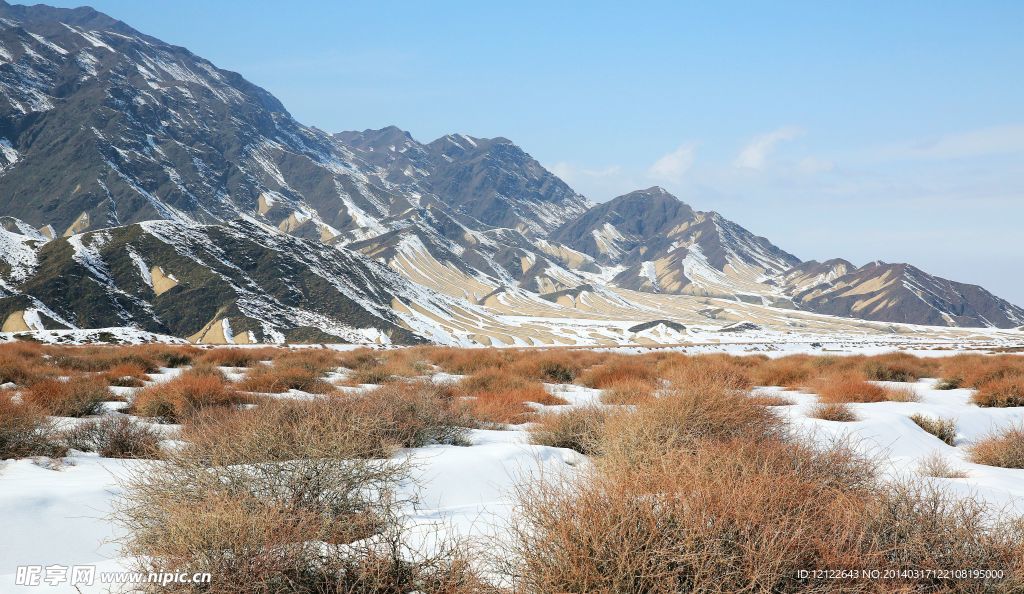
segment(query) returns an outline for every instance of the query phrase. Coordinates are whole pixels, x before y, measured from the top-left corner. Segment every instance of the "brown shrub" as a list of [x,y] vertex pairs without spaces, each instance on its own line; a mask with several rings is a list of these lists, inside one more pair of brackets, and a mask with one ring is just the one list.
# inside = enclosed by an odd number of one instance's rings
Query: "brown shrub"
[[264,361],[272,360],[284,352],[284,349],[269,347],[245,348],[215,347],[202,352],[197,360],[211,365],[225,367],[250,367]]
[[47,351],[50,356],[49,362],[53,365],[66,373],[83,372],[104,372],[121,365],[130,364],[143,368],[147,373],[156,372],[159,368],[158,362],[150,353],[137,347],[127,346],[85,346],[83,347],[48,347]]
[[864,363],[864,372],[867,379],[877,381],[906,382],[913,382],[922,377],[933,375],[938,370],[938,366],[934,362],[916,357],[910,354],[897,352],[871,357]]
[[954,445],[957,432],[956,419],[944,419],[932,417],[920,414],[915,414],[910,417],[912,421],[925,431],[933,435],[948,445]]
[[750,371],[760,364],[758,360],[753,360],[743,357],[734,357],[726,355],[701,355],[676,360],[678,364],[667,367],[661,375],[677,390],[688,390],[697,391],[708,390],[713,391],[721,389],[736,391],[744,391],[750,389],[754,384]]
[[968,448],[969,459],[974,463],[1007,468],[1024,468],[1024,426],[1014,426],[999,432],[991,434],[979,440]]
[[142,387],[150,379],[145,368],[138,364],[126,363],[122,363],[111,368],[102,374],[108,386],[129,387]]
[[1013,407],[1024,406],[1024,376],[1009,376],[988,381],[982,384],[971,396],[971,402],[983,407]]
[[580,358],[575,353],[560,349],[555,350],[527,351],[518,351],[514,360],[508,367],[510,372],[528,379],[550,383],[563,384],[570,384],[583,372],[583,365]]
[[546,405],[566,404],[565,400],[550,394],[541,383],[527,380],[502,369],[488,369],[465,378],[459,382],[458,389],[466,396],[470,397],[469,405],[473,415],[481,421],[493,423],[520,423],[527,420],[533,410],[525,403],[529,402]]
[[111,458],[153,458],[157,456],[159,449],[160,434],[148,426],[124,416],[106,416],[79,424],[62,432],[61,437],[65,444],[70,448],[88,452],[97,452],[101,456]]
[[324,394],[334,391],[335,387],[321,377],[324,372],[318,369],[311,369],[302,365],[292,364],[283,365],[279,361],[272,365],[262,365],[251,368],[239,385],[239,389],[243,391],[262,393],[282,393],[292,389],[318,394]]
[[665,451],[691,448],[699,442],[707,440],[726,440],[742,436],[755,441],[774,438],[783,432],[783,424],[779,417],[744,394],[732,390],[728,383],[716,386],[706,381],[699,390],[673,388],[657,399],[638,405],[635,412],[620,411],[610,415],[604,425],[605,430],[601,443],[601,451],[611,463],[624,467],[633,467],[646,461],[658,459]]
[[14,383],[20,386],[26,386],[44,377],[52,376],[53,372],[44,362],[42,357],[43,351],[40,345],[29,343],[15,342],[13,343],[0,344],[0,384],[9,383]]
[[920,396],[912,386],[899,386],[895,387],[891,386],[882,386],[885,393],[886,400],[896,402],[916,402],[920,401]]
[[761,406],[766,406],[770,407],[779,406],[789,406],[795,404],[793,401],[781,395],[775,394],[754,393],[749,396],[750,401]]
[[504,367],[509,360],[514,356],[512,352],[500,349],[462,349],[446,347],[431,347],[423,350],[424,357],[450,374],[466,375],[489,369],[498,369]]
[[586,455],[593,455],[599,452],[599,446],[605,422],[609,415],[606,410],[596,407],[579,407],[557,412],[549,412],[539,415],[536,421],[530,428],[531,443],[547,446],[571,449]]
[[111,401],[113,397],[106,384],[101,378],[90,376],[71,377],[66,381],[48,379],[36,382],[23,392],[24,401],[36,406],[53,416],[79,417],[98,414],[103,409],[102,402]]
[[846,374],[839,374],[835,375],[827,375],[811,383],[811,390],[818,395],[820,401],[826,403],[848,403],[852,402],[865,403],[886,401],[889,395],[883,387],[869,383],[854,375]]
[[44,411],[30,404],[13,402],[9,394],[0,393],[0,459],[19,458],[35,456],[46,456],[59,457],[65,454],[66,450],[60,442],[53,426]]
[[968,355],[958,355],[944,359],[940,363],[940,372],[944,383],[958,387],[980,388],[987,383],[1008,378],[1019,377],[1024,377],[1024,358],[1012,355],[991,356],[970,354]]
[[136,415],[155,418],[163,422],[181,422],[191,415],[205,408],[231,406],[248,401],[248,398],[238,393],[218,372],[196,368],[185,372],[168,381],[148,386],[135,394],[130,409]]
[[390,384],[376,389],[371,392],[353,397],[353,402],[365,415],[385,421],[381,439],[398,447],[420,447],[431,444],[468,445],[467,429],[477,426],[466,402],[457,396],[451,387],[438,385],[423,381]]
[[601,389],[627,381],[645,382],[653,385],[658,380],[654,367],[639,357],[631,356],[620,356],[586,370],[579,378],[579,383],[587,387]]
[[955,467],[943,456],[937,452],[933,452],[919,462],[918,471],[922,476],[937,478],[965,478],[969,475],[964,471]]
[[379,438],[388,421],[369,415],[355,399],[329,398],[306,401],[266,400],[253,409],[241,411],[207,410],[191,418],[183,431],[187,446],[168,453],[165,465],[144,467],[129,482],[115,518],[128,530],[123,549],[141,559],[143,571],[211,572],[216,580],[207,591],[242,594],[252,592],[404,592],[420,590],[451,592],[471,579],[467,569],[443,540],[437,553],[414,555],[405,547],[399,515],[403,503],[393,495],[400,482],[408,479],[407,467],[399,461],[382,459],[392,452]]
[[800,355],[794,355],[765,361],[752,372],[754,384],[762,386],[797,387],[805,384],[817,372],[812,363],[812,357]]
[[853,422],[859,420],[854,412],[847,404],[837,403],[822,403],[814,406],[809,414],[810,417],[823,420],[839,422]]
[[614,405],[634,405],[650,401],[654,398],[657,387],[656,383],[634,378],[627,378],[610,383],[604,388],[600,398],[603,403]]
[[[972,591],[1011,591],[1020,586],[1024,534],[1018,522],[992,522],[982,506],[970,500],[955,499],[927,486],[891,486],[878,480],[873,465],[842,445],[823,450],[798,443],[776,440],[757,442],[740,439],[719,442],[701,442],[687,452],[671,452],[637,470],[616,468],[616,472],[605,472],[601,466],[560,484],[536,483],[519,491],[517,519],[512,526],[513,545],[502,554],[510,562],[506,572],[516,592],[833,592],[836,581],[801,577],[800,568],[847,569],[858,564],[898,572],[893,580],[844,580],[849,591],[944,591],[951,586]],[[940,566],[1004,567],[1008,577],[1000,582],[950,582],[924,572],[900,575],[901,571]]]

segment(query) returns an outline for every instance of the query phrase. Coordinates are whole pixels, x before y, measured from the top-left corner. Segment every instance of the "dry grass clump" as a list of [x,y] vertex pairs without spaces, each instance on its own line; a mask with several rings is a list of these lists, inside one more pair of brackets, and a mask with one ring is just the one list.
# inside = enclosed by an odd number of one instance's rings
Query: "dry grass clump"
[[920,414],[915,414],[910,417],[912,421],[925,431],[933,435],[948,445],[954,445],[957,432],[956,419],[945,419],[932,417]]
[[[851,563],[899,571],[944,566],[1004,568],[1008,578],[998,585],[1009,591],[1020,585],[1024,533],[1016,522],[992,523],[981,504],[955,499],[927,486],[893,486],[878,479],[873,465],[842,444],[824,450],[789,440],[752,441],[739,438],[725,441],[703,441],[686,451],[669,451],[639,467],[616,466],[613,473],[598,463],[593,470],[558,484],[530,484],[519,493],[518,519],[513,525],[508,575],[520,592],[824,592],[836,587],[836,581],[800,578],[799,569],[849,569]],[[843,581],[851,591],[944,591],[951,583],[923,573],[884,581]],[[976,582],[979,591],[991,591],[997,584]]]
[[813,392],[818,395],[820,401],[826,403],[861,403],[880,402],[888,400],[889,395],[883,387],[867,382],[855,375],[847,374],[826,375],[814,381],[810,387]]
[[593,455],[599,453],[599,445],[605,422],[609,415],[606,410],[596,407],[580,407],[558,412],[550,412],[539,415],[536,421],[530,428],[531,443],[553,447],[572,449],[585,455]]
[[916,402],[920,401],[920,396],[912,386],[883,386],[886,396],[886,400],[894,402]]
[[658,380],[654,366],[637,357],[622,356],[611,359],[606,362],[594,366],[586,370],[579,378],[579,383],[587,387],[598,389],[603,389],[627,381],[638,381],[653,384]]
[[877,381],[906,382],[913,382],[922,377],[933,376],[938,367],[934,362],[905,353],[891,353],[870,357],[864,364],[864,373],[867,379]]
[[848,502],[870,486],[871,470],[847,452],[818,453],[810,449],[774,442],[729,441],[700,443],[690,452],[669,452],[637,471],[597,472],[560,485],[529,485],[519,495],[519,522],[513,526],[512,558],[520,561],[513,571],[516,592],[759,592],[800,590],[796,570],[807,566],[826,567],[836,563],[833,551],[860,539],[855,509]]
[[636,378],[626,378],[611,383],[604,388],[600,397],[603,403],[614,405],[635,405],[647,402],[655,398],[657,387],[656,383]]
[[529,402],[546,405],[566,404],[565,400],[549,393],[540,382],[528,380],[502,369],[489,369],[474,374],[461,380],[457,386],[459,391],[470,398],[469,406],[473,416],[484,422],[504,424],[511,423],[520,423],[528,420],[533,410],[526,404]]
[[795,402],[781,395],[775,394],[753,393],[748,396],[750,401],[761,406],[775,407],[776,406],[790,406],[795,404]]
[[785,428],[779,417],[744,394],[735,392],[726,385],[714,385],[707,383],[698,390],[673,388],[657,399],[637,406],[635,411],[619,411],[610,415],[605,422],[601,445],[602,454],[608,459],[627,467],[656,459],[667,451],[687,449],[702,441],[713,440],[718,441],[741,437],[754,441],[770,439],[782,434]]
[[65,454],[66,450],[60,442],[53,425],[43,410],[31,404],[14,402],[9,394],[0,393],[0,459],[20,458],[35,456],[44,456],[59,457]]
[[852,409],[847,404],[839,403],[822,403],[814,406],[809,414],[810,417],[822,420],[841,422],[856,422],[858,418]]
[[381,437],[387,434],[389,421],[371,413],[357,399],[327,398],[308,401],[267,400],[251,410],[227,411],[206,410],[192,418],[182,431],[187,445],[167,454],[165,465],[144,468],[126,484],[126,492],[115,517],[128,531],[123,543],[126,552],[139,557],[145,571],[211,572],[216,580],[209,591],[229,593],[268,592],[369,592],[452,591],[475,580],[454,549],[441,542],[438,552],[424,556],[405,548],[399,515],[403,502],[394,497],[399,484],[408,479],[407,467],[400,462],[386,459],[393,447]]
[[335,387],[323,379],[323,374],[336,367],[324,357],[306,355],[305,357],[281,356],[271,365],[261,365],[251,368],[239,385],[239,389],[243,391],[262,393],[282,393],[293,389],[309,393],[324,394],[334,391]]
[[342,353],[338,358],[337,362],[340,366],[351,370],[346,382],[352,385],[371,384],[382,384],[395,381],[399,381],[424,375],[431,369],[431,365],[421,354],[418,349],[401,349],[388,352],[381,352],[368,349],[359,349]]
[[114,399],[106,383],[102,378],[85,376],[71,378],[67,381],[48,379],[35,382],[22,393],[24,401],[38,407],[53,416],[80,417],[98,414],[103,410],[103,402]]
[[761,361],[723,355],[701,355],[676,359],[673,365],[664,367],[661,375],[674,389],[695,391],[724,389],[737,392],[749,390],[755,384],[750,373]]
[[798,387],[803,385],[816,374],[816,370],[812,362],[814,358],[804,355],[794,355],[780,358],[767,360],[754,369],[752,374],[754,383],[761,386]]
[[361,413],[384,421],[381,440],[397,447],[415,448],[431,444],[468,445],[467,429],[478,425],[469,410],[468,403],[459,397],[453,388],[424,381],[388,384],[366,394],[353,397],[352,402],[358,406]]
[[974,463],[1007,468],[1024,468],[1024,426],[1018,425],[987,436],[979,440],[968,448],[969,458]]
[[556,350],[530,351],[518,351],[514,361],[508,367],[510,372],[521,376],[525,378],[549,383],[564,384],[573,383],[578,376],[583,372],[584,364],[582,359],[577,353],[560,349]]
[[50,364],[66,373],[83,372],[95,373],[107,371],[115,367],[126,364],[136,365],[142,368],[148,373],[158,371],[159,366],[158,362],[149,351],[133,346],[78,346],[74,347],[50,347],[46,349]]
[[1024,406],[1024,376],[1009,376],[988,381],[980,386],[971,396],[971,402],[983,407],[1013,407]]
[[15,343],[0,344],[0,384],[13,383],[23,387],[41,378],[54,375],[52,371],[44,362],[42,346],[30,343],[15,342]]
[[159,451],[160,434],[148,426],[124,416],[107,416],[81,423],[61,433],[61,437],[65,444],[70,448],[88,452],[97,452],[101,456],[111,458],[155,458]]
[[979,388],[990,382],[1010,378],[1024,378],[1024,357],[1010,355],[992,356],[969,354],[948,357],[941,361],[940,373],[944,383],[961,387]]
[[111,368],[102,374],[108,386],[127,387],[142,387],[150,378],[145,368],[140,365],[131,363],[122,363]]
[[423,357],[447,372],[459,375],[467,375],[489,369],[498,369],[504,367],[514,356],[513,352],[501,349],[462,349],[446,347],[428,347],[423,350]]
[[242,348],[216,347],[204,351],[196,359],[196,361],[223,367],[250,367],[265,361],[273,360],[285,351],[281,349],[270,347]]
[[162,422],[181,422],[191,415],[203,409],[213,407],[228,407],[249,401],[249,398],[239,393],[215,368],[198,367],[189,370],[168,381],[146,387],[135,394],[130,409],[132,414],[158,419]]
[[964,470],[956,468],[943,456],[937,452],[932,452],[930,455],[921,460],[918,467],[918,471],[922,476],[936,478],[965,478],[969,475]]

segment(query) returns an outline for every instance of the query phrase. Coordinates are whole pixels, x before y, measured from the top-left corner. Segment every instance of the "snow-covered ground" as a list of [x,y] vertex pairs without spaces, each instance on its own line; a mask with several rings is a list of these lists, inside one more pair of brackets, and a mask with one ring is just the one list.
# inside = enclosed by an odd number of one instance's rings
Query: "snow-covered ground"
[[[989,433],[1024,421],[1024,408],[981,408],[969,403],[971,390],[935,390],[935,380],[925,379],[911,385],[921,398],[919,402],[886,402],[850,405],[860,420],[847,423],[825,421],[808,417],[818,398],[811,394],[771,387],[757,388],[754,392],[779,394],[794,404],[772,408],[790,420],[796,430],[823,444],[847,438],[860,450],[882,462],[883,471],[893,477],[919,476],[920,463],[929,456],[940,455],[953,467],[967,473],[964,479],[933,479],[960,495],[978,497],[1005,511],[1024,511],[1024,470],[995,468],[967,462],[964,447]],[[110,519],[112,505],[120,491],[119,480],[133,469],[152,462],[116,460],[75,452],[62,465],[52,466],[37,460],[17,460],[0,463],[0,516],[3,520],[3,536],[0,540],[0,592],[76,592],[68,586],[15,587],[15,569],[20,565],[97,565],[99,572],[128,568],[129,560],[122,557],[114,540],[119,532]],[[569,474],[587,463],[585,458],[573,451],[530,444],[525,425],[502,430],[472,430],[468,446],[430,446],[401,452],[415,463],[406,494],[416,495],[417,503],[407,510],[413,546],[427,547],[440,534],[454,534],[472,539],[490,539],[510,517],[516,486],[527,480]],[[946,445],[909,420],[913,413],[957,420],[957,437],[953,446]],[[548,390],[570,402],[552,409],[599,404],[600,391],[573,385],[547,384]],[[459,377],[437,373],[433,381],[453,381]],[[82,592],[104,592],[108,586],[97,583],[92,589],[82,588]]]

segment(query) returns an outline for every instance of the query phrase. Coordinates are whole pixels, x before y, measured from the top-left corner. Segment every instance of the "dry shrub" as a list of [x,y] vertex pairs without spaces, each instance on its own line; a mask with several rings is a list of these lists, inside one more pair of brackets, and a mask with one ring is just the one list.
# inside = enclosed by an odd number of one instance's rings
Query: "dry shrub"
[[677,390],[689,390],[694,391],[723,389],[734,391],[744,391],[750,389],[754,384],[750,371],[757,365],[759,361],[725,355],[701,355],[678,359],[676,364],[665,368],[661,375]]
[[604,388],[600,398],[603,403],[613,405],[634,405],[650,401],[654,398],[657,387],[655,383],[635,378],[627,378],[610,383]]
[[658,380],[654,366],[640,357],[632,356],[620,356],[589,368],[580,376],[579,381],[584,386],[597,389],[602,389],[626,381],[638,381],[653,384]]
[[422,375],[430,371],[431,365],[421,355],[419,349],[400,349],[387,352],[381,352],[368,349],[359,349],[342,353],[337,361],[340,366],[351,370],[345,382],[351,385],[374,384],[381,384],[408,379]]
[[408,477],[405,464],[384,458],[391,450],[379,439],[388,422],[368,414],[351,400],[318,399],[310,401],[268,400],[251,410],[229,412],[209,410],[193,417],[183,432],[187,445],[166,455],[166,464],[144,468],[129,481],[115,518],[128,530],[123,549],[141,559],[143,571],[211,572],[216,582],[206,590],[236,594],[255,592],[399,592],[422,591],[452,592],[474,580],[452,547],[442,542],[438,552],[427,556],[405,549],[399,513],[403,503],[394,497],[396,487]]
[[999,467],[1024,469],[1024,425],[1018,425],[984,437],[968,447],[969,459],[973,462],[980,464]]
[[514,355],[511,351],[499,349],[462,349],[446,347],[432,347],[423,350],[424,357],[448,373],[466,375],[489,369],[496,369],[504,367]]
[[540,483],[528,486],[519,493],[519,522],[512,526],[513,542],[509,557],[520,560],[512,572],[518,592],[749,592],[800,590],[796,570],[808,567],[822,568],[853,560],[833,553],[859,539],[856,508],[848,503],[870,484],[871,472],[847,452],[820,453],[774,441],[763,443],[731,441],[701,443],[689,453],[669,453],[637,472],[595,473],[554,487]]
[[826,403],[865,403],[886,401],[889,395],[883,387],[865,381],[855,375],[845,374],[828,375],[812,382],[811,387],[814,393],[818,395],[820,401]]
[[896,402],[916,402],[920,401],[920,396],[912,386],[899,386],[895,387],[891,386],[883,386],[886,400]]
[[1024,377],[1024,358],[1012,355],[991,356],[972,354],[965,354],[947,358],[941,361],[940,372],[944,382],[959,387],[979,388],[989,382],[1016,377]]
[[574,352],[559,350],[525,351],[518,351],[514,360],[508,367],[510,372],[528,379],[550,383],[563,384],[573,383],[583,370],[583,364],[580,357]]
[[103,410],[103,402],[112,400],[112,395],[105,381],[97,377],[82,376],[70,378],[66,381],[47,379],[33,383],[22,395],[26,402],[39,407],[50,415],[70,417],[80,417],[98,414]]
[[913,382],[922,377],[926,377],[934,374],[938,367],[934,362],[905,353],[890,353],[871,357],[864,363],[864,372],[867,379],[877,381],[906,382]]
[[541,383],[524,379],[502,369],[488,369],[465,378],[458,383],[458,389],[466,396],[470,397],[469,405],[473,415],[481,421],[493,423],[519,423],[528,420],[532,410],[526,403],[529,402],[546,405],[566,404],[565,400],[550,394]]
[[822,403],[814,406],[809,414],[810,417],[822,420],[840,422],[854,422],[859,419],[854,412],[847,404],[839,403]]
[[0,459],[20,458],[35,456],[63,456],[67,451],[60,443],[53,425],[43,410],[30,404],[13,402],[9,394],[0,393]]
[[932,417],[921,414],[914,414],[909,418],[922,429],[936,437],[948,445],[954,445],[957,432],[956,419],[945,419]]
[[586,455],[598,454],[600,438],[603,432],[604,424],[609,415],[607,411],[598,407],[578,407],[559,412],[550,412],[539,415],[536,422],[530,427],[530,437],[532,444],[571,449]]
[[936,478],[965,478],[969,475],[961,469],[956,468],[943,456],[938,452],[933,452],[919,462],[918,471],[921,476]]
[[750,401],[761,406],[775,407],[776,406],[790,406],[795,404],[793,401],[783,396],[775,394],[754,393],[749,396]]
[[262,365],[251,368],[239,385],[239,389],[244,391],[262,393],[282,393],[293,389],[309,393],[320,394],[325,394],[335,390],[334,386],[322,378],[324,371],[294,363],[282,365],[280,360],[272,365]]
[[115,366],[103,373],[103,377],[109,386],[128,387],[142,387],[150,379],[145,368],[140,365],[131,363],[123,363]]
[[63,432],[61,436],[65,444],[70,448],[88,452],[98,452],[102,457],[115,458],[153,458],[157,456],[159,449],[160,434],[148,426],[124,416],[106,416],[79,424]]
[[159,370],[159,364],[149,351],[131,346],[85,346],[83,347],[50,347],[46,350],[50,356],[50,363],[56,367],[67,372],[104,372],[121,365],[129,364],[141,367],[148,373],[155,372]]
[[[557,484],[539,482],[520,490],[518,515],[512,526],[513,543],[505,555],[511,566],[506,570],[517,592],[834,592],[838,581],[800,577],[800,569],[846,569],[857,567],[900,571],[936,567],[1003,568],[1008,576],[997,588],[1009,592],[1019,587],[1024,537],[1019,522],[990,522],[979,503],[957,500],[927,486],[892,486],[878,480],[873,465],[842,444],[823,450],[796,442],[777,440],[754,442],[743,438],[721,442],[703,441],[687,452],[670,452],[644,466],[606,471],[600,466]],[[973,591],[997,590],[995,581],[950,581],[924,573],[883,580],[843,580],[844,592],[941,591],[951,587]]]
[[196,362],[201,362],[216,366],[227,367],[250,367],[265,361],[272,360],[283,352],[283,349],[271,347],[239,348],[223,347],[215,347],[204,351],[196,358]]
[[801,355],[794,355],[765,361],[753,371],[753,380],[756,385],[765,386],[798,387],[804,384],[815,375],[816,370],[812,362],[812,357]]
[[248,398],[238,393],[223,377],[220,373],[208,368],[198,367],[187,371],[168,381],[146,387],[135,394],[130,409],[133,414],[155,418],[163,422],[181,422],[191,415],[203,409],[211,407],[225,407],[247,402]]
[[12,343],[0,344],[0,384],[13,383],[22,386],[26,386],[44,377],[53,375],[52,371],[45,364],[42,357],[43,351],[39,344],[16,342]]
[[1015,407],[1024,406],[1024,376],[1010,376],[988,381],[980,386],[976,392],[971,395],[971,402],[983,407]]
[[382,440],[400,447],[420,447],[431,444],[468,445],[467,429],[478,425],[468,410],[467,402],[458,397],[451,387],[423,381],[389,384],[366,394],[353,397],[353,401],[360,409],[363,414],[385,421]]
[[172,368],[177,368],[187,366],[193,364],[203,351],[193,346],[151,344],[132,347],[148,358],[155,360],[163,367]]
[[602,454],[615,464],[626,467],[657,458],[667,451],[690,448],[702,440],[724,440],[744,436],[748,439],[758,441],[776,437],[785,430],[779,417],[744,394],[733,391],[727,384],[715,386],[708,381],[699,390],[672,388],[661,397],[637,406],[635,412],[619,411],[611,414],[605,422],[601,445]]

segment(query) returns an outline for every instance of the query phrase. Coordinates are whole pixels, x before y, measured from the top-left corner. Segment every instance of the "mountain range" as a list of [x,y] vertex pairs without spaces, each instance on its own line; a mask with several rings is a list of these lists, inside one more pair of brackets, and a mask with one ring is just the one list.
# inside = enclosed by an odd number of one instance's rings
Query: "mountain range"
[[697,211],[657,186],[594,205],[508,139],[451,134],[425,144],[398,128],[330,133],[297,122],[272,94],[186,50],[160,41],[90,8],[67,9],[0,4],[0,318],[4,331],[128,327],[206,342],[341,342],[491,344],[612,344],[683,341],[694,324],[708,331],[754,327],[902,333],[904,324],[951,328],[1013,328],[1024,325],[1024,310],[979,287],[943,279],[906,264],[804,261],[714,212]]

